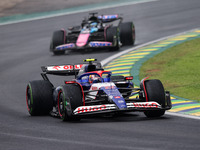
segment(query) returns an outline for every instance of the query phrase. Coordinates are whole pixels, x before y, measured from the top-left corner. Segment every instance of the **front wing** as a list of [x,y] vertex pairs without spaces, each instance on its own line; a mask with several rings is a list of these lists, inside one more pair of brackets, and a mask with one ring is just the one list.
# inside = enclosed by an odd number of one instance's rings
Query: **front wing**
[[87,45],[80,47],[78,47],[75,43],[71,43],[60,45],[55,48],[56,51],[61,51],[69,49],[69,50],[76,49],[80,49],[93,48],[91,49],[99,48],[114,47],[115,45],[114,46],[112,42],[100,41],[91,41],[93,42],[89,42]]
[[152,110],[171,109],[167,107],[166,108],[162,108],[161,105],[156,102],[128,102],[130,103],[126,103],[127,107],[128,108],[122,109],[118,109],[116,105],[114,104],[105,104],[99,105],[85,106],[81,106],[77,108],[73,111],[74,115],[83,115],[99,113],[118,112],[116,111],[141,111]]

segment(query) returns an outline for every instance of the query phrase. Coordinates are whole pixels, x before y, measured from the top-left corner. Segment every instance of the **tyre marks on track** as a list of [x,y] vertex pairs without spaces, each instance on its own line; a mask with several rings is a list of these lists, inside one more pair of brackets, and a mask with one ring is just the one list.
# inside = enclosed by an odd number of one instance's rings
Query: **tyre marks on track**
[[[169,48],[189,40],[200,38],[200,29],[196,29],[191,31],[183,33],[174,37],[170,37],[168,38],[154,43],[137,49],[129,52],[120,56],[120,57],[114,59],[110,62],[104,67],[106,71],[107,70],[112,71],[113,76],[114,75],[119,75],[128,76],[132,75],[134,77],[133,81],[136,86],[139,86],[140,82],[139,77],[139,72],[140,68],[145,61],[146,61],[157,54],[162,52]],[[172,96],[171,98],[172,100],[172,104],[173,106],[171,110],[168,111],[173,112],[184,114],[196,116],[200,116],[200,103],[190,100],[182,98],[176,96]]]

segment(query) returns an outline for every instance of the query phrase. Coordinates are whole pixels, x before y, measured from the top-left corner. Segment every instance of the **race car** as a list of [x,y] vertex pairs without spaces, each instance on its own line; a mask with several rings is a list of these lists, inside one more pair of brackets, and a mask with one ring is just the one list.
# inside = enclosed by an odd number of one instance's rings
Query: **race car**
[[120,15],[103,15],[97,16],[97,13],[90,13],[88,18],[83,20],[80,26],[69,27],[67,32],[65,29],[58,30],[54,32],[50,43],[50,52],[53,52],[55,55],[60,54],[64,54],[65,50],[84,49],[97,49],[107,48],[113,50],[118,50],[121,46],[130,45],[134,45],[135,39],[135,28],[133,22],[126,22],[122,23],[123,19]]
[[[79,119],[92,115],[116,114],[120,112],[141,111],[148,117],[158,117],[163,116],[166,110],[171,109],[172,105],[171,106],[170,91],[164,91],[164,88],[160,80],[155,79],[153,80],[147,80],[147,77],[141,81],[140,88],[134,88],[134,84],[130,81],[134,78],[131,76],[126,77],[122,76],[113,76],[110,71],[105,71],[99,62],[93,62],[97,59],[86,59],[84,64],[64,65],[42,66],[43,73],[41,73],[43,80],[30,81],[27,86],[26,91],[26,97],[27,109],[31,116],[40,115],[45,115],[49,114],[60,117],[64,121],[81,120]],[[64,84],[56,87],[50,81],[47,75],[59,75],[66,76],[73,75],[76,77],[72,80],[68,80],[64,81]]]

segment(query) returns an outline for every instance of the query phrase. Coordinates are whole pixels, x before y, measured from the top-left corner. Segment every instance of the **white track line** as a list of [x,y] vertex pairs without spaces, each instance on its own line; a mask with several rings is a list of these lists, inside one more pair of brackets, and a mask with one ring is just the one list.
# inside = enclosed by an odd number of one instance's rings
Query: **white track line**
[[200,120],[200,117],[196,116],[189,115],[185,114],[177,113],[167,111],[165,114],[169,115],[176,116],[180,117],[193,119]]
[[[71,12],[67,12],[67,10],[62,10],[66,12],[55,13],[57,12],[54,13],[56,14],[44,15],[42,17],[42,15],[38,17],[34,17],[29,19],[21,19],[14,21],[10,21],[6,23],[0,23],[0,26],[5,25],[13,24],[18,23],[32,21],[37,20],[50,18],[57,17],[61,16],[74,14],[79,13],[94,11],[100,10],[103,9],[113,8],[118,7],[132,5],[144,3],[158,1],[160,0],[142,0],[140,1],[134,1],[130,2],[118,3],[106,6],[102,6],[85,9],[72,11]],[[51,13],[53,12],[48,12]]]

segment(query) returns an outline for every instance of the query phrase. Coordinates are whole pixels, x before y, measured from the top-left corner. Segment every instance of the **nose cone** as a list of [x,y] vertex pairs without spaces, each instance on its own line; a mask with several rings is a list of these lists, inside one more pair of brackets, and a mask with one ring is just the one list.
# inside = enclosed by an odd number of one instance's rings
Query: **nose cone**
[[76,44],[78,47],[82,47],[86,45],[90,34],[79,34],[79,36],[77,40]]
[[126,109],[127,107],[126,103],[123,97],[117,88],[114,83],[110,83],[112,84],[108,86],[105,86],[101,87],[101,91],[102,89],[107,95],[109,99],[109,101],[114,102],[118,108],[119,109]]
[[123,97],[121,96],[113,96],[113,99],[112,99],[115,104],[116,104],[119,109],[126,109],[127,107],[126,103]]
[[86,45],[87,44],[82,42],[78,42],[75,44],[79,47],[82,47]]

